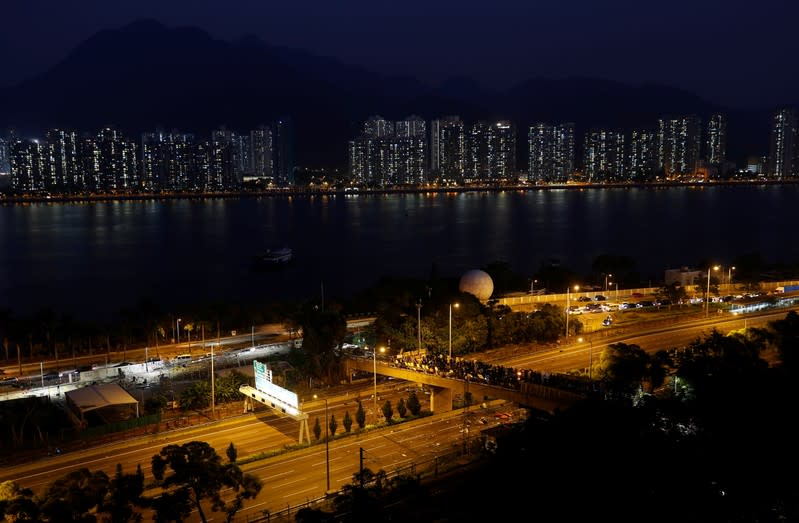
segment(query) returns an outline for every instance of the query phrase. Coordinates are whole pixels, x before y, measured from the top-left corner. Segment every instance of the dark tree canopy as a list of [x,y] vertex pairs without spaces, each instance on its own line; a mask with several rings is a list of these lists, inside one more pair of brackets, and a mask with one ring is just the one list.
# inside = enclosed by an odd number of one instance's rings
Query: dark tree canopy
[[[212,511],[222,511],[229,519],[241,508],[244,499],[254,498],[261,490],[261,483],[257,478],[241,472],[238,466],[232,462],[223,464],[221,458],[207,442],[194,441],[181,445],[169,445],[151,459],[153,474],[163,489],[174,496],[173,501],[181,521],[189,515],[191,509],[197,510],[201,520],[206,523],[207,519],[203,505],[204,500],[210,501]],[[220,495],[224,489],[231,489],[236,493],[233,501],[225,502]],[[184,499],[189,503],[181,503]]]

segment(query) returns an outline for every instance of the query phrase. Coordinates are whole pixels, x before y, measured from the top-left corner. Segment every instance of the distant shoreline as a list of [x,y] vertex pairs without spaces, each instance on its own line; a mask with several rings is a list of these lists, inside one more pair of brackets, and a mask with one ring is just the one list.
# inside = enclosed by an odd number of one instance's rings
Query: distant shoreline
[[345,189],[285,188],[208,192],[175,192],[153,193],[99,194],[0,196],[0,204],[17,204],[50,202],[72,203],[130,200],[160,200],[193,199],[324,195],[356,196],[361,195],[432,193],[495,192],[555,190],[570,190],[628,188],[659,188],[690,187],[699,188],[721,186],[793,185],[799,183],[799,180],[746,180],[742,181],[726,180],[724,181],[698,182],[609,183],[596,184],[586,183],[577,183],[534,185],[523,184],[509,185],[483,185],[448,187],[406,187]]

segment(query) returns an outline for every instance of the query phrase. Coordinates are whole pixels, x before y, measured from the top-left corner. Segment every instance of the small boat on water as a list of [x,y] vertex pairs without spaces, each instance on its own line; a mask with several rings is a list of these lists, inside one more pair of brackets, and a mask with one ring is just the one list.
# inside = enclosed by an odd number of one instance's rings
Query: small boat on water
[[286,247],[278,249],[270,249],[256,258],[260,266],[267,268],[272,267],[276,267],[288,264],[293,260],[293,249]]

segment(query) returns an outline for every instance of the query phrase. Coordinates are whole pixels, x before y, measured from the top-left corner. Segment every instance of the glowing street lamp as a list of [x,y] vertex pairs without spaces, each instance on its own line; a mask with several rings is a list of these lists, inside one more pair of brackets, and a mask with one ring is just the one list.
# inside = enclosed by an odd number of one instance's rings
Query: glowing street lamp
[[608,281],[612,276],[612,274],[606,274],[605,277],[605,292],[609,291],[608,290]]
[[177,340],[176,346],[179,346],[179,342],[180,324],[182,320],[183,319],[179,318],[176,321],[176,342]]
[[[571,287],[567,287],[567,293],[566,316],[566,322],[565,337],[568,338],[569,332],[569,326],[570,304],[570,297]],[[574,285],[574,290],[575,292],[579,291],[579,285]]]
[[459,308],[459,303],[454,304],[450,303],[449,308],[449,359],[452,360],[452,312],[453,304],[455,308]]
[[[377,389],[376,366],[376,360],[377,348],[373,352],[373,366],[374,388],[374,392],[373,396],[374,400],[374,407],[375,423],[377,423],[378,416],[377,409]],[[384,347],[380,347],[379,350],[382,353],[384,353],[386,349]]]
[[[709,316],[710,286],[710,281],[711,267],[708,267],[707,278],[707,290],[705,302],[706,316],[707,317]],[[718,266],[713,266],[711,270],[718,271],[720,267]]]
[[728,285],[731,285],[731,272],[737,268],[735,266],[731,266],[728,270]]

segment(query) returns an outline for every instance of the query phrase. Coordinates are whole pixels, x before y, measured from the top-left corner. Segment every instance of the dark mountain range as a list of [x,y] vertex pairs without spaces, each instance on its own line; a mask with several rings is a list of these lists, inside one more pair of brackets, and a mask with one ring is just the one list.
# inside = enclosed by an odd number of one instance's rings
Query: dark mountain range
[[272,46],[252,36],[230,42],[217,40],[198,28],[169,28],[155,21],[142,20],[118,29],[99,32],[72,50],[63,61],[47,71],[16,86],[0,90],[0,125],[40,136],[46,129],[56,127],[92,132],[110,124],[132,136],[158,128],[179,130],[203,136],[222,126],[243,132],[287,115],[294,121],[297,165],[345,167],[347,142],[358,133],[364,120],[374,113],[393,120],[416,114],[427,120],[451,114],[459,115],[467,124],[480,119],[504,119],[513,121],[518,130],[519,165],[526,166],[526,127],[535,122],[575,122],[580,144],[583,131],[600,126],[626,131],[639,127],[654,127],[660,117],[695,113],[705,118],[717,110],[729,114],[729,154],[736,162],[751,154],[765,154],[768,141],[768,115],[725,110],[689,93],[665,86],[634,86],[589,78],[551,79],[532,78],[505,92],[492,92],[467,79],[455,78],[434,89],[408,77],[389,77],[302,51]]

